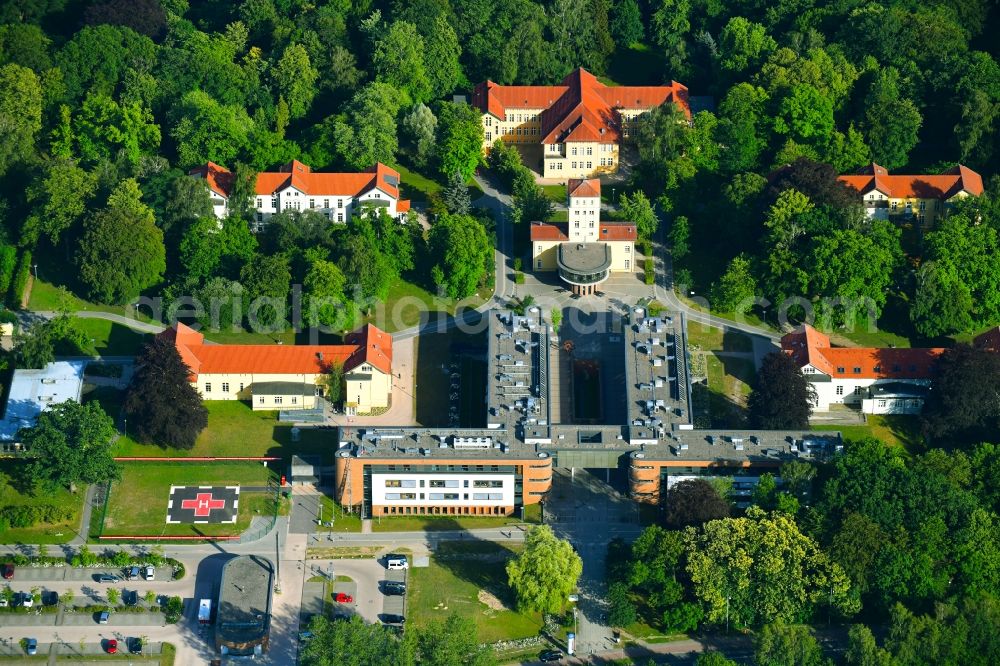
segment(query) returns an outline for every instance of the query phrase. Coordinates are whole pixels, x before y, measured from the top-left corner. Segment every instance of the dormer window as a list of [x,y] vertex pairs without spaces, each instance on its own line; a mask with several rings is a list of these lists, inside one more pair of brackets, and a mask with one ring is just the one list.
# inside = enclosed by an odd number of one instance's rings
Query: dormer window
[[855,374],[861,374],[861,367],[857,367],[857,366],[853,368],[854,375]]
[[845,372],[845,368],[843,367],[837,367],[837,372],[839,373],[843,373]]

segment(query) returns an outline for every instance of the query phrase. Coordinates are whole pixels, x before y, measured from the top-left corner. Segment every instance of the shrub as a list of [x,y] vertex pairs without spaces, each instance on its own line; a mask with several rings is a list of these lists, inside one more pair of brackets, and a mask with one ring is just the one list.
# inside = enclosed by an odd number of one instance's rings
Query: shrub
[[24,250],[20,258],[11,284],[8,301],[11,308],[20,308],[25,289],[29,280],[32,258],[32,254],[30,250]]
[[16,265],[16,248],[7,244],[0,246],[0,293],[7,293],[13,277]]
[[40,504],[36,505],[11,505],[0,508],[0,518],[14,528],[26,528],[41,523],[55,523],[69,518],[72,513],[68,508],[49,504]]
[[644,261],[645,281],[645,284],[649,285],[653,285],[655,282],[655,274],[654,263],[651,258],[646,258]]
[[174,624],[179,621],[183,612],[183,600],[178,596],[174,596],[169,598],[163,610],[165,617],[165,622],[168,624]]
[[525,280],[525,278],[524,273],[520,272],[516,272],[514,276],[514,280],[515,284],[524,284]]

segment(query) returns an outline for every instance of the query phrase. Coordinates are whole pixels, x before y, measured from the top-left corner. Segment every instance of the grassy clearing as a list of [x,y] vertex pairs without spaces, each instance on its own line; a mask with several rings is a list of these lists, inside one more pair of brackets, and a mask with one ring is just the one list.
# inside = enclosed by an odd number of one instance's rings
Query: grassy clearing
[[[432,556],[429,568],[410,568],[410,588],[408,622],[422,627],[433,621],[441,621],[453,612],[470,619],[476,624],[478,641],[486,642],[520,638],[536,635],[541,627],[541,616],[534,613],[519,613],[509,609],[513,607],[513,599],[507,584],[505,562],[514,552],[492,543],[493,551],[465,554],[453,552]],[[492,609],[480,600],[480,590],[490,594],[504,604],[505,610]]]
[[169,524],[165,522],[170,485],[233,485],[261,487],[274,475],[273,470],[255,463],[132,463],[125,465],[122,479],[112,485],[105,518],[104,534],[222,535],[237,534],[248,527],[257,510],[264,516],[271,506],[261,492],[241,492],[237,523],[221,525],[189,525]]
[[373,532],[433,531],[464,530],[505,527],[540,521],[540,513],[538,509],[529,513],[526,508],[525,522],[515,516],[503,517],[477,516],[388,516],[373,519],[372,528]]
[[745,426],[746,416],[746,400],[750,392],[750,384],[755,374],[755,368],[752,361],[742,359],[722,358],[709,354],[706,359],[711,420],[713,427],[732,428]]
[[725,332],[721,329],[710,327],[700,323],[688,321],[687,326],[687,336],[689,345],[704,351],[747,352],[753,352],[753,343],[749,336],[739,333]]
[[[395,165],[394,168],[400,173],[401,183],[401,196],[420,202],[426,202],[430,196],[440,191],[444,186],[433,178],[402,165]],[[477,199],[483,192],[474,179],[470,178],[466,184],[471,201]]]
[[544,193],[553,203],[565,205],[567,201],[567,188],[565,184],[548,184],[540,186]]
[[[162,457],[240,457],[273,456],[288,460],[294,453],[318,454],[331,461],[335,432],[329,429],[300,428],[299,442],[291,442],[291,426],[277,421],[277,411],[254,411],[242,401],[206,401],[205,405],[209,412],[208,425],[198,438],[193,449],[185,450],[140,443],[127,436],[120,437],[114,444],[114,455],[124,457],[139,456]],[[112,417],[117,419],[121,408],[123,392],[102,388],[86,394],[84,401],[97,400]]]
[[35,495],[20,482],[24,477],[24,461],[4,458],[0,463],[0,506],[48,505],[52,504],[67,508],[72,512],[69,518],[59,523],[41,524],[28,528],[12,528],[0,532],[0,542],[8,544],[20,543],[39,544],[65,543],[74,537],[79,526],[85,491],[82,487],[75,494],[63,489]]
[[812,430],[831,431],[840,431],[845,440],[858,440],[870,437],[878,439],[891,446],[897,446],[912,454],[917,454],[924,450],[925,442],[920,430],[919,418],[914,416],[898,415],[867,415],[867,423],[863,425],[850,426],[836,425],[815,425]]
[[[440,298],[424,288],[406,280],[398,279],[390,286],[388,295],[385,301],[376,305],[361,323],[371,323],[388,332],[393,333],[420,324],[425,313],[445,312],[450,315],[454,315],[457,308],[477,308],[486,300],[480,294],[460,302],[449,298]],[[492,293],[491,288],[488,293]]]
[[330,532],[354,532],[356,533],[361,531],[361,520],[360,515],[356,512],[352,513],[346,512],[344,508],[337,504],[333,498],[325,494],[320,497],[323,521],[332,521],[333,525],[329,527],[323,525],[316,527],[317,531]]
[[89,339],[89,346],[82,351],[86,355],[117,356],[133,356],[137,353],[144,343],[151,339],[151,335],[138,332],[120,324],[106,320],[96,319],[73,318],[73,328],[83,333]]

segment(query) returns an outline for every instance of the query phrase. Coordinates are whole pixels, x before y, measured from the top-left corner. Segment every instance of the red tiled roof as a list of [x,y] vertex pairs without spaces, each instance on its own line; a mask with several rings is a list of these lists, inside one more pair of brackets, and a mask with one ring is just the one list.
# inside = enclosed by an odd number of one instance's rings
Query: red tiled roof
[[885,168],[873,163],[856,174],[839,176],[838,179],[863,194],[874,190],[893,198],[933,198],[946,200],[963,191],[976,196],[982,195],[983,189],[982,178],[978,173],[962,165],[958,165],[940,175],[891,175]]
[[410,200],[404,200],[398,200],[396,206],[397,213],[401,213],[400,214],[408,212],[410,210],[411,204]]
[[233,182],[233,174],[228,170],[212,162],[207,162],[206,164],[195,168],[189,171],[189,175],[197,175],[205,179],[211,191],[223,197],[228,198]]
[[601,222],[599,237],[601,241],[611,242],[616,241],[635,241],[637,238],[637,230],[635,224],[628,222]]
[[784,352],[792,356],[800,366],[810,365],[820,372],[835,378],[878,379],[928,379],[932,377],[937,358],[944,352],[944,348],[871,348],[831,347],[829,337],[807,325],[802,325],[795,331],[787,334],[781,338],[781,345]]
[[[377,187],[394,198],[399,198],[400,174],[384,164],[379,163],[360,173],[333,173],[313,172],[309,166],[297,161],[293,161],[282,166],[275,172],[259,172],[255,185],[255,193],[259,195],[271,195],[288,187],[292,187],[304,193],[314,195],[357,196]],[[191,170],[190,174],[205,177],[211,189],[222,196],[228,197],[232,188],[233,174],[223,167],[210,162],[203,166]]]
[[601,191],[601,186],[600,179],[569,179],[567,185],[568,197],[600,197]]
[[530,232],[530,237],[531,241],[568,241],[569,239],[565,232],[557,225],[536,221],[531,223]]
[[345,371],[349,371],[366,361],[386,374],[391,374],[392,337],[370,325],[347,336],[344,345],[264,345],[204,344],[204,336],[182,323],[178,323],[158,335],[173,342],[182,358],[191,370],[194,382],[199,374],[320,374],[333,365],[343,365]]
[[392,336],[369,324],[345,336],[345,343],[358,346],[356,350],[344,366],[345,371],[349,371],[366,362],[386,374],[391,374],[392,346]]
[[568,142],[618,142],[620,137],[620,120],[616,109],[649,109],[670,101],[674,102],[690,117],[687,87],[674,81],[668,86],[606,86],[584,69],[579,68],[568,74],[560,86],[504,86],[488,81],[475,85],[472,101],[481,111],[502,119],[508,109],[542,109],[541,119],[543,143]]

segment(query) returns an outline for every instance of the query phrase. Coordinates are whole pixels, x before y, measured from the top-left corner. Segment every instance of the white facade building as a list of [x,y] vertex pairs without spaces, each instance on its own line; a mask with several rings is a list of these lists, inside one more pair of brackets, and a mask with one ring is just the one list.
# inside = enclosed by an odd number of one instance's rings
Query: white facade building
[[[381,207],[394,219],[403,220],[410,208],[410,201],[399,198],[400,176],[398,172],[380,163],[361,173],[327,173],[313,172],[309,166],[293,160],[275,172],[258,173],[252,205],[254,212],[254,231],[260,231],[273,214],[287,210],[313,210],[322,213],[333,223],[346,223],[352,216],[365,207]],[[221,220],[227,214],[229,197],[232,190],[233,174],[223,167],[210,162],[191,171],[191,175],[204,178],[209,187],[215,215]]]
[[494,513],[490,508],[497,507],[496,513],[506,513],[515,506],[516,492],[516,479],[514,473],[493,472],[469,473],[440,471],[404,472],[386,471],[371,474],[371,499],[373,508],[384,507],[383,514],[409,514],[413,507],[441,508],[443,513],[454,507],[485,507],[487,513]]

